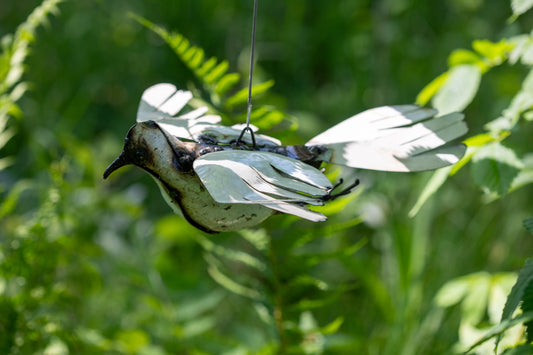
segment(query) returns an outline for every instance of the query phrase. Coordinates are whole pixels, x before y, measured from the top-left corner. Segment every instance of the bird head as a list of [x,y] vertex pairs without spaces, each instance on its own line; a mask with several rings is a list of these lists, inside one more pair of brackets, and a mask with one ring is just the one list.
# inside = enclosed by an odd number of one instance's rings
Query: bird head
[[126,137],[123,150],[119,157],[108,166],[104,173],[104,179],[108,177],[111,173],[123,166],[131,164],[135,165],[145,170],[160,180],[170,175],[174,175],[177,173],[189,173],[193,171],[192,165],[195,157],[194,151],[190,149],[181,141],[164,130],[155,121],[144,121],[136,124],[130,128]]

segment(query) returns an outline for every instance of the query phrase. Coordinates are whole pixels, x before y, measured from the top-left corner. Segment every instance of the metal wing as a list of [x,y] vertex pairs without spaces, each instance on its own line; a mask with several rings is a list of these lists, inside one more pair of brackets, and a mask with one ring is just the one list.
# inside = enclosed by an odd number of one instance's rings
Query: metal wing
[[322,172],[300,161],[276,154],[265,152],[237,150],[227,150],[206,154],[196,159],[193,165],[196,172],[214,200],[221,203],[259,204],[272,209],[313,221],[323,221],[327,219],[323,214],[306,209],[303,204],[323,205],[322,197],[328,195],[332,188],[331,183]]
[[356,168],[389,171],[419,171],[436,169],[456,163],[465,153],[466,148],[463,144],[448,146],[444,146],[449,142],[467,133],[467,127],[463,120],[465,115],[458,113],[453,113],[437,117],[438,110],[411,105],[380,107],[365,111],[342,122],[310,140],[306,145],[327,145],[330,149],[331,157],[325,160],[333,163]]
[[[183,110],[193,96],[190,91],[178,90],[174,85],[166,83],[157,84],[145,90],[142,96],[137,113],[137,122],[150,121],[154,121],[163,129],[172,135],[178,138],[198,141],[202,139],[208,139],[216,143],[227,144],[236,141],[240,134],[242,129],[237,126],[229,127],[216,124],[221,122],[221,117],[217,115],[206,115],[209,107],[203,106],[181,115],[176,116],[179,112]],[[277,139],[263,135],[255,135],[256,141],[258,145],[269,146],[277,146],[281,144]],[[243,141],[248,144],[252,143],[251,139],[244,135]]]

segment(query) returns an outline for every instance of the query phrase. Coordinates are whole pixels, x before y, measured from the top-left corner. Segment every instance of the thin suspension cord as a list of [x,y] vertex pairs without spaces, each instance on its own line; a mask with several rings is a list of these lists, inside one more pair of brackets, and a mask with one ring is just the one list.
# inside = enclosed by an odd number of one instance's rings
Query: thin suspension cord
[[252,31],[251,52],[250,67],[249,74],[248,97],[247,114],[246,127],[248,128],[250,124],[250,120],[252,105],[252,87],[253,67],[254,63],[255,41],[256,24],[257,12],[257,8],[258,0],[254,0],[254,9],[253,18]]
[[254,133],[250,125],[250,119],[252,107],[252,89],[253,67],[254,63],[255,41],[255,35],[257,12],[257,8],[258,0],[254,0],[254,10],[253,15],[252,34],[251,49],[250,68],[249,72],[248,95],[247,114],[246,123],[246,127],[242,130],[240,135],[237,140],[237,144],[240,144],[245,132],[247,131],[251,134],[253,148],[256,149],[256,143]]

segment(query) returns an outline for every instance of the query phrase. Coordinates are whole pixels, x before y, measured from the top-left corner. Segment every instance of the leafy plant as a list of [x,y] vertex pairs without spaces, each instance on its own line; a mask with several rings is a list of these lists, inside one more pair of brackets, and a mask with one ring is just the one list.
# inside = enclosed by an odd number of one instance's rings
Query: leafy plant
[[[500,197],[533,182],[533,160],[530,155],[520,158],[515,150],[502,144],[504,140],[510,137],[518,124],[528,124],[533,118],[533,33],[504,38],[497,42],[485,40],[475,40],[472,44],[472,50],[460,49],[453,51],[448,58],[449,70],[436,78],[421,91],[415,102],[423,106],[429,102],[443,114],[454,111],[463,111],[476,97],[483,76],[488,74],[491,69],[505,64],[525,66],[528,73],[523,80],[521,89],[514,97],[507,108],[503,110],[500,116],[485,124],[485,132],[470,137],[463,142],[470,148],[462,161],[452,167],[435,172],[422,194],[410,212],[410,216],[416,215],[424,203],[444,182],[447,176],[455,175],[467,162],[472,162],[472,178],[475,184],[493,199]],[[515,19],[529,9],[533,4],[515,1],[513,7]]]
[[[52,14],[57,14],[59,10],[58,6],[64,0],[45,0],[42,4],[35,9],[28,17],[26,21],[20,25],[14,35],[5,35],[1,40],[0,67],[0,148],[1,150],[15,133],[13,129],[7,127],[9,117],[21,118],[22,113],[16,103],[24,94],[28,88],[28,83],[21,81],[24,71],[24,62],[30,51],[30,45],[35,39],[36,32],[39,27],[46,24],[48,16]],[[4,157],[0,159],[0,170],[13,163],[12,158]]]
[[[225,60],[221,61],[214,57],[205,58],[205,52],[202,48],[190,44],[189,40],[178,32],[169,32],[163,28],[135,14],[130,14],[135,20],[155,33],[165,41],[183,63],[188,67],[203,86],[203,91],[209,95],[209,103],[199,99],[199,95],[195,96],[199,106],[210,106],[228,120],[228,112],[237,107],[243,112],[242,108],[248,99],[248,86],[231,93],[241,79],[241,74],[233,72],[228,73],[229,63]],[[287,115],[281,111],[269,106],[263,106],[252,110],[251,115],[254,125],[263,130],[267,130],[280,123]],[[265,93],[274,85],[274,80],[269,80],[252,86],[252,98]],[[245,121],[241,113],[235,123],[241,123]],[[194,99],[190,104],[195,107]],[[193,90],[197,95],[199,90]]]
[[[516,20],[501,34],[499,25],[509,4],[457,0],[441,3],[413,1],[372,3],[340,1],[336,7],[327,2],[264,2],[260,18],[260,54],[255,79],[268,90],[255,92],[252,122],[262,130],[277,129],[276,137],[296,121],[285,112],[298,107],[302,130],[288,133],[295,139],[308,137],[357,111],[383,104],[406,103],[419,91],[420,82],[440,69],[451,44],[484,36],[495,41],[473,41],[472,49],[452,52],[449,71],[418,96],[443,110],[466,106],[466,116],[474,136],[492,113],[502,111],[501,118],[469,142],[471,179],[463,168],[445,185],[452,171],[441,170],[426,187],[416,219],[408,219],[405,212],[427,180],[425,173],[407,176],[356,172],[368,190],[325,206],[330,221],[314,225],[289,216],[275,216],[256,229],[207,237],[168,210],[145,176],[132,171],[119,179],[102,182],[101,173],[120,148],[125,128],[132,123],[140,93],[155,80],[181,83],[194,92],[197,105],[206,104],[229,124],[244,122],[246,72],[232,72],[233,63],[248,52],[239,41],[248,38],[249,2],[119,0],[111,2],[68,2],[50,29],[29,42],[33,55],[24,57],[23,76],[1,96],[19,107],[8,113],[7,131],[18,124],[16,135],[3,150],[16,155],[16,162],[0,173],[0,302],[0,354],[229,354],[322,353],[437,354],[463,352],[477,342],[491,338],[470,353],[494,353],[494,342],[501,337],[497,351],[509,354],[531,353],[525,330],[530,328],[527,267],[520,274],[505,311],[513,314],[497,325],[517,274],[497,271],[517,269],[530,252],[531,217],[520,224],[530,213],[529,113],[528,109],[531,44],[529,1],[512,1]],[[226,61],[211,57],[193,43],[213,43],[230,53]],[[21,1],[0,15],[3,30],[29,2]],[[10,100],[21,82],[33,83],[21,101]],[[144,19],[179,25],[182,34],[167,30]],[[483,201],[470,182],[488,192]],[[128,10],[143,14],[132,22]],[[333,181],[341,172],[329,170]],[[429,198],[440,187],[438,198]]]

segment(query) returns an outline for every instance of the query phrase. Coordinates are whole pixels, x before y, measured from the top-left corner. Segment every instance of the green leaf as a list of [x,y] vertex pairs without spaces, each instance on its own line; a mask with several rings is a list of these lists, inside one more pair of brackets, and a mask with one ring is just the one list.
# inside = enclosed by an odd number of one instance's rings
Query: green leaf
[[493,143],[488,145],[481,147],[472,159],[472,173],[474,182],[486,192],[495,193],[500,196],[507,193],[514,179],[523,167],[523,164],[512,149],[505,147],[499,143]]
[[189,63],[190,67],[194,69],[196,69],[201,65],[202,65],[204,60],[205,54],[203,49],[196,47],[196,52],[195,50],[194,55],[190,58]]
[[11,213],[15,208],[18,201],[22,193],[29,189],[33,187],[29,180],[21,180],[14,185],[0,203],[0,218],[4,217]]
[[[226,102],[226,106],[231,107],[242,104],[246,103],[248,98],[248,88],[244,88],[239,90],[236,94],[228,98]],[[274,84],[274,80],[268,80],[268,81],[252,86],[252,98],[263,93],[270,89]]]
[[[521,309],[522,313],[533,312],[533,281],[530,280],[525,289],[524,288],[524,293],[522,297]],[[533,340],[533,322],[531,321],[524,324],[527,329],[527,340],[530,344]]]
[[325,326],[321,327],[320,330],[321,333],[326,335],[328,334],[332,334],[336,333],[344,321],[344,317],[337,317],[335,320]]
[[533,217],[529,217],[523,221],[523,225],[526,230],[532,234],[533,234]]
[[242,237],[255,247],[258,251],[267,252],[270,241],[269,236],[265,229],[259,229],[253,230],[249,229],[245,229],[238,232]]
[[220,245],[214,243],[207,238],[200,235],[197,237],[198,241],[202,246],[205,250],[216,255],[224,257],[230,260],[235,262],[239,262],[243,264],[256,269],[261,272],[267,272],[267,267],[265,263],[257,258],[245,252],[224,247]]
[[448,63],[449,67],[452,67],[463,64],[473,64],[478,65],[482,60],[480,56],[474,52],[470,50],[462,49],[457,49],[452,52],[448,58]]
[[437,92],[446,81],[448,77],[449,73],[445,72],[434,79],[427,85],[426,85],[418,95],[415,102],[418,105],[422,106],[426,105]]
[[463,142],[469,147],[478,147],[483,146],[489,143],[494,142],[496,141],[494,137],[490,134],[483,133],[468,138]]
[[220,79],[216,85],[216,86],[215,90],[217,94],[222,95],[232,88],[240,79],[240,74],[236,73],[230,73],[225,75]]
[[229,63],[228,62],[224,60],[211,70],[205,77],[205,82],[209,84],[213,84],[214,83],[222,77],[227,71],[229,67]]
[[206,254],[204,259],[208,262],[209,266],[207,270],[212,279],[220,285],[225,288],[229,291],[236,294],[259,301],[264,301],[264,297],[261,293],[254,289],[250,288],[235,281],[233,277],[227,276],[221,269],[221,265],[219,261],[211,255]]
[[516,347],[507,349],[501,354],[503,355],[529,355],[533,354],[533,345],[529,344],[523,344]]
[[492,338],[499,335],[518,324],[524,323],[533,320],[533,312],[529,312],[520,315],[515,318],[506,320],[502,322],[496,326],[492,328],[479,340],[470,347],[465,353],[468,353],[478,346]]
[[452,169],[452,166],[440,169],[435,172],[425,186],[424,189],[417,200],[415,204],[409,212],[409,217],[412,218],[417,214],[428,199],[442,186],[449,176]]
[[204,62],[200,68],[195,72],[198,77],[202,77],[204,76],[215,67],[217,63],[217,59],[215,57],[211,57],[211,58]]
[[481,55],[488,59],[492,65],[498,65],[502,63],[506,58],[510,50],[512,50],[514,46],[513,44],[504,40],[497,42],[492,42],[488,40],[475,40],[472,45],[474,50]]
[[469,285],[469,281],[465,276],[460,278],[449,281],[440,289],[435,297],[435,301],[436,305],[443,308],[450,307],[460,302],[464,298],[468,291]]
[[533,46],[533,36],[524,34],[522,35],[515,36],[508,39],[509,43],[513,45],[513,49],[509,52],[508,56],[508,60],[510,64],[514,65],[520,60],[524,64],[529,65],[533,64],[532,58]]
[[513,13],[514,16],[517,17],[528,11],[532,6],[533,8],[533,0],[512,0],[511,2],[511,6]]
[[116,338],[121,344],[123,346],[127,353],[135,353],[145,346],[151,341],[148,334],[141,330],[134,329],[132,330],[123,330],[118,333]]
[[286,116],[286,114],[269,106],[263,106],[259,108],[252,111],[251,117],[252,123],[262,131],[270,129],[283,121]]
[[440,88],[433,98],[432,103],[435,108],[438,109],[440,114],[442,115],[453,112],[462,111],[472,102],[479,88],[481,77],[481,71],[478,66],[470,64],[464,64],[453,67],[449,70],[449,74],[445,82]]
[[200,317],[204,313],[212,311],[216,309],[220,304],[224,297],[225,294],[222,290],[218,289],[207,294],[197,295],[180,303],[181,306],[178,313],[175,315],[175,319],[179,321],[184,321],[194,319]]
[[533,259],[528,259],[523,267],[518,274],[518,278],[509,295],[503,310],[501,320],[504,321],[510,319],[522,300],[523,300],[524,293],[527,287],[533,280]]

